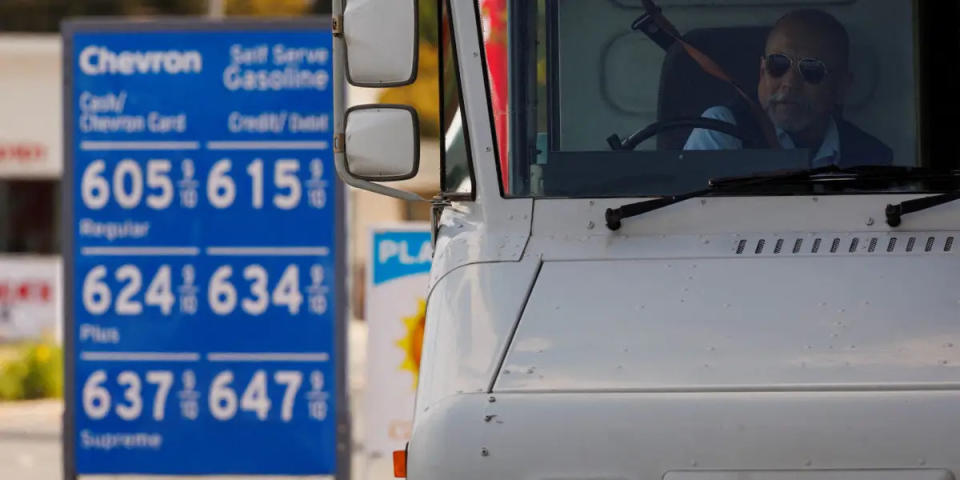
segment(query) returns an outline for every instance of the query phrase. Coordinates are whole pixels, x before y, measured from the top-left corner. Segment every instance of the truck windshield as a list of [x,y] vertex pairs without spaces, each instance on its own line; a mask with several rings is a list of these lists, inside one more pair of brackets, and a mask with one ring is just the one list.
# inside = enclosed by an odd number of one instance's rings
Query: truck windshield
[[[704,188],[710,178],[736,176],[788,169],[874,165],[919,166],[955,170],[959,152],[952,131],[957,123],[960,47],[958,3],[915,0],[655,0],[477,0],[497,146],[498,165],[504,196],[554,197],[663,196]],[[918,181],[907,185],[872,184],[854,191],[931,191],[935,188]],[[765,194],[796,193],[798,189],[774,185],[757,186]],[[661,13],[651,16],[646,9],[655,3]]]

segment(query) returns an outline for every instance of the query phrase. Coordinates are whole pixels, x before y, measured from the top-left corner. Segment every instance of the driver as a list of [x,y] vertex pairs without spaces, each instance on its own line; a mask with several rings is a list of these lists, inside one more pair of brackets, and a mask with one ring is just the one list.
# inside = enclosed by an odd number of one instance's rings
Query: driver
[[[759,103],[775,127],[778,140],[784,149],[805,148],[811,152],[811,167],[834,165],[842,168],[861,165],[892,165],[892,150],[878,140],[839,116],[839,108],[852,81],[852,74],[848,71],[849,37],[843,25],[829,14],[814,8],[790,12],[777,21],[767,38],[764,55],[760,63],[760,77],[757,89]],[[763,138],[760,128],[746,103],[710,107],[703,113],[703,117],[724,121],[738,126],[754,138]],[[684,146],[684,150],[742,149],[744,143],[734,137],[714,130],[694,129]]]

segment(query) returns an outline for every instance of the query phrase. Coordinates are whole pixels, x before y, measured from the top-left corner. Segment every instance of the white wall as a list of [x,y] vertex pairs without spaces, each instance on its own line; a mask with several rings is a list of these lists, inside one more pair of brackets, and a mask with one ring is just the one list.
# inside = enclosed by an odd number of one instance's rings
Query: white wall
[[61,40],[59,35],[6,35],[0,35],[0,178],[59,178],[63,170],[61,55]]

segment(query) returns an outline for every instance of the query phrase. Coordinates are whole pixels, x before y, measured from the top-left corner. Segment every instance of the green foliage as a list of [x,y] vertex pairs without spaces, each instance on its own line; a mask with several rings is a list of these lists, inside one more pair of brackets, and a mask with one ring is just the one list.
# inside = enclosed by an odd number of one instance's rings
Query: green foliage
[[11,361],[7,361],[0,365],[0,400],[17,400],[25,398],[23,386],[23,381],[27,374],[27,365],[18,359]]
[[29,343],[14,346],[4,347],[3,353],[0,357],[0,400],[12,400],[31,399],[62,396],[63,390],[63,356],[62,349],[51,342]]

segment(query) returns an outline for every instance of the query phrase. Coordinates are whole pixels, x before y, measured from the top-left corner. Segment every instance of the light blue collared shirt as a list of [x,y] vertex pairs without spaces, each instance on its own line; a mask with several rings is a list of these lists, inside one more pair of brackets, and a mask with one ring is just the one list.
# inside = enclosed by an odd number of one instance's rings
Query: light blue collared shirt
[[[713,130],[696,128],[692,131],[684,146],[684,150],[733,150],[742,148],[742,141],[728,134]],[[839,137],[838,128],[835,120],[831,117],[822,144],[810,163],[812,168],[830,165],[839,165],[840,160]],[[732,111],[727,106],[712,106],[702,114],[703,118],[715,119],[736,125],[736,120]],[[783,149],[793,149],[798,148],[788,134],[780,128],[776,128],[777,137]]]

